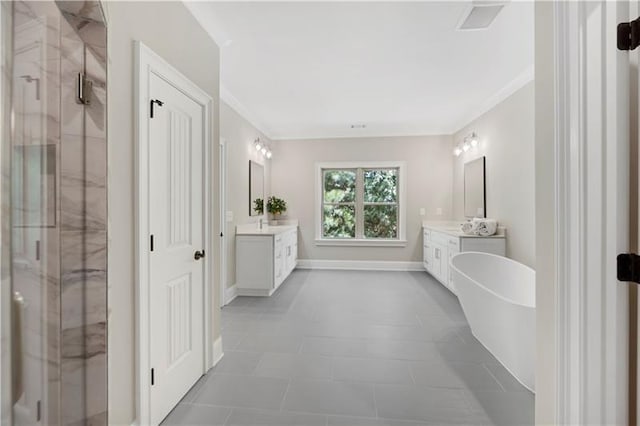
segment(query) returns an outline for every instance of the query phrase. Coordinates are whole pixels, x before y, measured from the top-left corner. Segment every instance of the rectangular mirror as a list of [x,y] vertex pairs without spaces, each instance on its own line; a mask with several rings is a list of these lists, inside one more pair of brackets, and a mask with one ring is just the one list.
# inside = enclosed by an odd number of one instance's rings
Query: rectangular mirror
[[485,156],[464,164],[464,211],[465,217],[486,217],[486,202],[485,179]]
[[249,216],[259,216],[264,214],[265,203],[264,202],[264,166],[254,161],[249,160]]

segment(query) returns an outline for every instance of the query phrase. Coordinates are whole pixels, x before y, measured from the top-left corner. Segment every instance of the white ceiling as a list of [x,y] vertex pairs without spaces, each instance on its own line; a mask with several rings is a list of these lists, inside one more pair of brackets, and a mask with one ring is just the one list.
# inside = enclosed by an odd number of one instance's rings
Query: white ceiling
[[[457,31],[456,27],[472,2],[441,2],[200,2],[188,3],[188,7],[221,47],[221,96],[263,132],[275,139],[434,134],[451,134],[532,79],[534,50],[533,2],[509,2],[488,29],[479,31]],[[351,129],[351,124],[366,124],[365,129]]]

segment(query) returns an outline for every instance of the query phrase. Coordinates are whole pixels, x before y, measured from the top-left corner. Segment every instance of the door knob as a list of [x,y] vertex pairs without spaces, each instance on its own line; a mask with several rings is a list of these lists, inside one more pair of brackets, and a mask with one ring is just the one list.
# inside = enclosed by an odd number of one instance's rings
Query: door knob
[[203,250],[201,251],[196,251],[194,255],[194,259],[197,260],[198,260],[205,257],[205,251]]

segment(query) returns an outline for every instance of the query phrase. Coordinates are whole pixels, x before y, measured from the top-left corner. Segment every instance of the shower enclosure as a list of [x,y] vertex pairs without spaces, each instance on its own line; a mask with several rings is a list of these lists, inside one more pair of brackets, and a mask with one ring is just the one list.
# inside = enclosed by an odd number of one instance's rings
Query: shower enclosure
[[107,423],[107,284],[107,237],[106,60],[106,26],[101,3],[93,1],[15,1],[1,3],[0,22],[2,77],[0,88],[1,109],[0,174],[0,328],[1,334],[0,393],[0,420],[3,425],[98,425]]

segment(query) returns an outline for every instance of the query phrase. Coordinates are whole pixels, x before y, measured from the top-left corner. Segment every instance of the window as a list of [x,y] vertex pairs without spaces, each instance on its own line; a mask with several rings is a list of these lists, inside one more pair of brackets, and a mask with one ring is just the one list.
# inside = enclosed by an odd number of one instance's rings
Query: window
[[324,245],[404,245],[402,189],[403,179],[403,163],[357,163],[334,163],[317,165],[319,203],[318,210],[317,244]]

